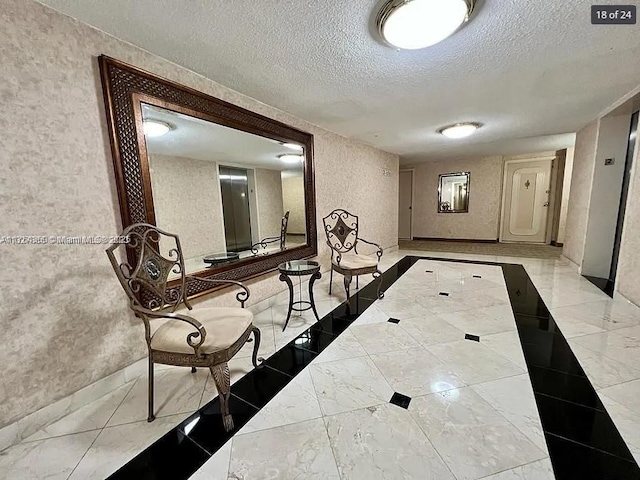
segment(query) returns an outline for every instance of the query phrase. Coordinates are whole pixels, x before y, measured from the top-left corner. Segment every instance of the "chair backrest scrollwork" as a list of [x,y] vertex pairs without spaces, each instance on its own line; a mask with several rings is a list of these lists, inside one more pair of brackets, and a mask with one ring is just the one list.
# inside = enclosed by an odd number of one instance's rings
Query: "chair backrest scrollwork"
[[288,221],[290,212],[288,211],[287,211],[282,218],[281,225],[280,246],[280,250],[284,250],[286,242],[286,237],[288,225]]
[[[123,231],[122,236],[129,239],[127,243],[111,245],[106,251],[111,263],[122,286],[133,304],[154,310],[168,308],[174,312],[182,302],[190,309],[191,308],[185,297],[185,283],[184,260],[178,236],[161,230],[153,225],[142,223],[137,223],[128,227]],[[167,290],[168,277],[170,273],[181,275],[179,285]],[[160,240],[170,244],[167,256],[160,254]],[[123,252],[123,260],[120,264],[116,254],[117,251]]]
[[323,219],[327,241],[331,249],[341,254],[348,252],[355,247],[358,239],[358,216],[352,214],[342,209],[336,209]]

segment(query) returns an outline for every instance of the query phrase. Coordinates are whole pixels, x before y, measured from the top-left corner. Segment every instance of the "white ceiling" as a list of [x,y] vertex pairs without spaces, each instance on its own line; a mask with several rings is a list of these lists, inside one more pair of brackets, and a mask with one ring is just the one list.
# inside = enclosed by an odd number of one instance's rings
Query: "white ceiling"
[[303,170],[303,164],[293,165],[284,162],[277,157],[281,154],[296,154],[300,153],[281,145],[278,141],[245,132],[154,106],[143,104],[142,113],[143,119],[161,121],[174,127],[169,132],[161,136],[146,138],[147,147],[150,154],[157,154],[208,161],[214,161],[225,165],[229,165],[278,170]]
[[[573,133],[595,118],[603,109],[640,84],[640,26],[591,26],[590,4],[587,0],[482,0],[470,23],[449,39],[425,50],[397,51],[382,44],[373,32],[372,23],[380,3],[376,0],[188,0],[40,0],[54,8],[250,96],[333,131],[405,157],[404,162],[463,155],[517,154],[567,147],[573,140]],[[475,136],[454,142],[435,133],[437,127],[461,121],[478,121],[485,125]]]

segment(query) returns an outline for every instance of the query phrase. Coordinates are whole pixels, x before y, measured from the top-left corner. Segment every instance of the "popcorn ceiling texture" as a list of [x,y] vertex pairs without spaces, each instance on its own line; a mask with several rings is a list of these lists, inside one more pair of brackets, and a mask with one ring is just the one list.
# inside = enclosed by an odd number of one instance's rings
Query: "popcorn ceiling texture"
[[[496,240],[498,236],[501,202],[503,158],[499,156],[489,157],[427,162],[401,168],[414,169],[413,237],[434,238],[488,240]],[[439,174],[470,172],[469,201],[469,213],[438,213],[438,198]]]
[[[0,88],[0,159],[0,214],[3,220],[1,235],[112,235],[121,231],[120,218],[96,56],[105,54],[314,134],[318,223],[333,208],[344,207],[361,216],[363,236],[390,248],[397,245],[398,157],[341,137],[233,91],[188,70],[103,33],[30,0],[3,0],[0,12],[0,54],[2,61]],[[0,245],[0,256],[3,262],[0,294],[2,339],[0,345],[0,426],[4,426],[143,357],[146,353],[141,322],[128,312],[126,299],[105,256],[105,245],[44,246],[30,245]],[[252,304],[284,289],[274,274],[249,281]],[[234,304],[232,291],[197,302],[220,305]],[[319,225],[319,253],[325,269],[328,265],[328,254]],[[382,176],[383,166],[393,173],[388,177]]]

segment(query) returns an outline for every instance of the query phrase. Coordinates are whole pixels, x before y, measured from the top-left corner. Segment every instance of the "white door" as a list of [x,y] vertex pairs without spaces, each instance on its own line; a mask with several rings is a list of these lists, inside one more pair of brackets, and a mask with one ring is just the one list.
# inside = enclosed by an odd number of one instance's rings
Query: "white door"
[[399,239],[412,239],[412,198],[413,176],[413,171],[409,170],[403,170],[399,172],[399,211],[398,234]]
[[543,159],[505,162],[505,180],[503,196],[503,211],[501,233],[501,241],[531,243],[545,243],[546,237],[547,218],[549,210],[549,200],[552,158]]

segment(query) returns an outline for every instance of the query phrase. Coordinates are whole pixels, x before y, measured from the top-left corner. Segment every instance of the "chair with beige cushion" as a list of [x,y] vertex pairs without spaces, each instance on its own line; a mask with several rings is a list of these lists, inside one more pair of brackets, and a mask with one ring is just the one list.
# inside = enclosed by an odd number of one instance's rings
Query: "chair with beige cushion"
[[[384,292],[381,291],[382,275],[378,267],[379,262],[384,250],[377,244],[360,238],[358,232],[358,217],[342,209],[336,209],[323,219],[327,243],[331,250],[331,268],[329,290],[331,295],[333,271],[343,275],[345,289],[348,302],[350,295],[350,284],[355,275],[357,283],[359,275],[373,274],[374,279],[378,279],[377,295],[380,299],[384,297]],[[371,245],[377,248],[376,257],[358,253],[358,247],[359,243]]]
[[[201,278],[186,275],[184,271],[184,260],[178,236],[163,231],[150,224],[139,223],[126,228],[122,235],[129,238],[129,242],[121,245],[115,244],[107,249],[107,254],[119,280],[130,300],[129,306],[137,317],[143,320],[146,340],[149,352],[149,402],[148,422],[154,421],[154,363],[190,367],[194,373],[197,367],[208,367],[218,390],[225,431],[233,430],[233,420],[229,412],[230,378],[228,362],[250,339],[252,333],[254,342],[252,360],[255,367],[259,366],[257,357],[260,341],[260,331],[252,323],[254,315],[243,307],[249,296],[249,289],[238,281]],[[243,290],[235,296],[242,308],[226,307],[193,308],[187,299],[189,282],[204,282],[214,285],[234,284]],[[183,304],[189,314],[175,312]],[[171,272],[180,277],[170,281],[168,277]],[[154,321],[161,324],[152,329]]]

